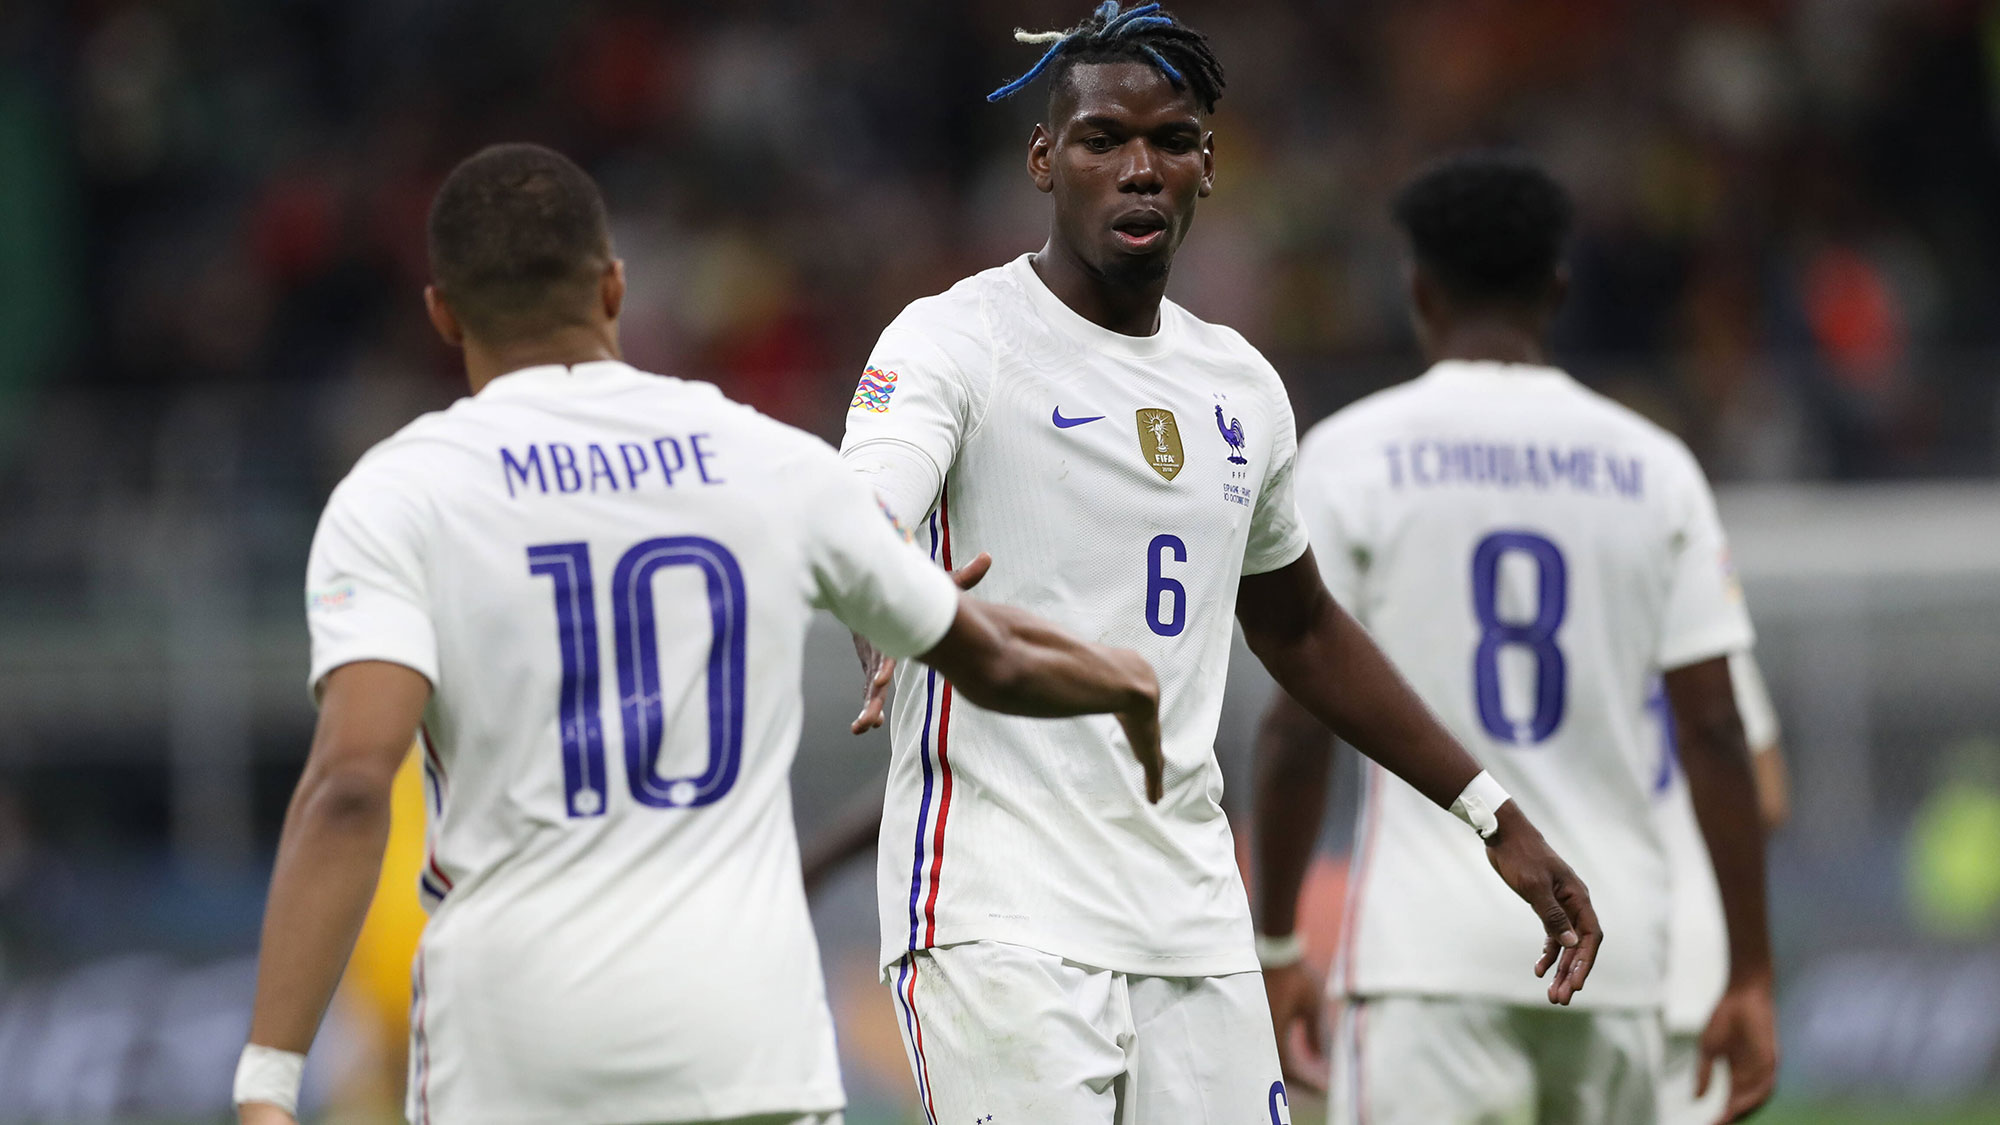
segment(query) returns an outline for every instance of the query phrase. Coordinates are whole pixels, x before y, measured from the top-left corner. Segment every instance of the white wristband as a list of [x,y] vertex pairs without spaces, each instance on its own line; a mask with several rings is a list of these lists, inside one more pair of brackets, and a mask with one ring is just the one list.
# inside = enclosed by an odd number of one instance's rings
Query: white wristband
[[1272,937],[1259,933],[1255,935],[1255,951],[1261,967],[1267,969],[1286,968],[1304,960],[1304,947],[1302,939],[1298,932],[1280,937]]
[[1498,830],[1497,809],[1511,798],[1506,791],[1486,771],[1481,771],[1465,788],[1451,806],[1450,811],[1478,833],[1482,839],[1490,839]]
[[306,1058],[301,1054],[254,1044],[247,1044],[240,1057],[234,1080],[233,1103],[239,1106],[247,1102],[259,1102],[274,1105],[295,1117]]

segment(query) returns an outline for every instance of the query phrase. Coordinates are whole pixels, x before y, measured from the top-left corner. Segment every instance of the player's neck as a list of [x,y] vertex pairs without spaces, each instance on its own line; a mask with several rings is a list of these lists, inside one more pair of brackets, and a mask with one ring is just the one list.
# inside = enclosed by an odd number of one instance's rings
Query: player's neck
[[622,359],[614,324],[572,326],[534,337],[500,344],[487,344],[468,337],[462,351],[471,392],[475,395],[495,379],[510,372],[532,367],[554,365],[569,366],[591,362]]
[[1459,322],[1436,336],[1428,350],[1428,359],[1433,363],[1452,360],[1541,366],[1546,364],[1547,355],[1539,334],[1510,323],[1485,320]]
[[1031,267],[1054,295],[1079,316],[1110,331],[1137,337],[1151,336],[1159,330],[1160,308],[1168,279],[1164,272],[1157,278],[1124,284],[1087,269],[1074,255],[1052,238],[1031,260]]

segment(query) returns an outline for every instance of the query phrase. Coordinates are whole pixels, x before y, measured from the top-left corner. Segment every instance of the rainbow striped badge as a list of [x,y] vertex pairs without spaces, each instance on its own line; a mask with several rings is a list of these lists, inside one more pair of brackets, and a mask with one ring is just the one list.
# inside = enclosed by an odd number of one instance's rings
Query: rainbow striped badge
[[850,404],[850,408],[880,413],[888,410],[891,397],[895,391],[898,377],[896,372],[870,366],[865,369]]

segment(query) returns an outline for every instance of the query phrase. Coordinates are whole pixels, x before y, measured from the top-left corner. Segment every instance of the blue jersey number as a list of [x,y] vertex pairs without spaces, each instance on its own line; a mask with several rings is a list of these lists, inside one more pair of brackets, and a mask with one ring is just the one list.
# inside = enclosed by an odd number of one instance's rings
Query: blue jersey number
[[[1565,560],[1556,545],[1545,537],[1526,531],[1501,531],[1488,535],[1477,544],[1472,559],[1473,608],[1482,632],[1474,656],[1474,692],[1481,724],[1489,734],[1504,742],[1526,746],[1547,740],[1562,722],[1565,706],[1566,661],[1554,638],[1566,614],[1567,578]],[[1531,557],[1537,567],[1539,592],[1535,619],[1525,622],[1502,620],[1497,607],[1498,575],[1502,559],[1512,551]],[[1533,654],[1536,668],[1535,709],[1526,723],[1509,718],[1503,709],[1499,672],[1499,652],[1510,646],[1520,646]]]
[[[1178,636],[1184,628],[1188,596],[1182,583],[1164,575],[1163,568],[1167,554],[1177,563],[1186,563],[1187,551],[1182,539],[1170,534],[1161,534],[1153,538],[1148,546],[1148,578],[1146,616],[1148,627],[1158,635],[1167,637]],[[1172,617],[1165,616],[1165,601],[1168,594],[1172,594]]]
[[[627,785],[634,799],[653,808],[697,807],[718,801],[735,783],[741,759],[744,720],[746,592],[736,558],[718,542],[692,536],[643,540],[623,554],[612,574],[613,625]],[[529,572],[553,580],[561,669],[558,710],[561,735],[566,812],[573,818],[599,816],[606,808],[605,758],[601,711],[598,633],[589,545],[566,543],[528,547]],[[711,632],[707,669],[708,753],[703,772],[691,777],[661,779],[656,773],[664,728],[653,579],[655,572],[673,566],[690,566],[704,575]]]

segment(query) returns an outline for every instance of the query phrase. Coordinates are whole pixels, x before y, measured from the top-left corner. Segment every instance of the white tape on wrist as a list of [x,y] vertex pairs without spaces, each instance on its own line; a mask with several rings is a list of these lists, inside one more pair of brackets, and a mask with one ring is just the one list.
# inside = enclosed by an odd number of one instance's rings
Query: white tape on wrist
[[1304,957],[1304,947],[1302,939],[1297,932],[1279,937],[1272,937],[1260,933],[1255,935],[1255,951],[1261,967],[1267,969],[1285,968],[1301,962]]
[[1511,798],[1506,791],[1486,771],[1481,771],[1465,788],[1451,806],[1450,811],[1478,833],[1482,839],[1490,839],[1498,830],[1497,809]]
[[295,1117],[306,1058],[302,1054],[254,1044],[247,1044],[240,1057],[234,1080],[233,1103],[239,1106],[247,1102],[259,1102],[274,1105]]

